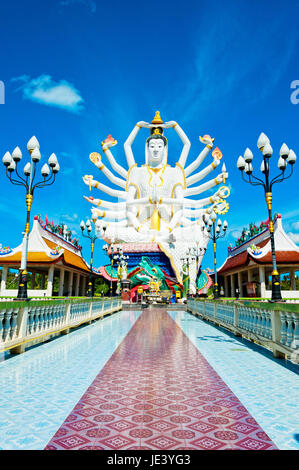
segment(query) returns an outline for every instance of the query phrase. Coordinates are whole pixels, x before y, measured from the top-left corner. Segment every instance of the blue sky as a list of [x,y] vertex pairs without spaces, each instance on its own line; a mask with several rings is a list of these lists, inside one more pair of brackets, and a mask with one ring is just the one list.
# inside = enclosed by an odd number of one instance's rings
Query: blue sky
[[[255,0],[197,1],[146,3],[131,1],[60,0],[1,3],[1,50],[0,78],[5,84],[5,104],[0,106],[0,156],[18,145],[25,156],[27,140],[35,134],[40,143],[43,162],[54,152],[58,155],[61,169],[54,186],[37,191],[32,210],[57,222],[64,221],[79,234],[79,222],[90,215],[90,206],[82,197],[89,192],[81,178],[85,173],[100,177],[88,158],[90,151],[100,151],[100,143],[110,132],[119,142],[113,153],[119,162],[125,164],[122,145],[138,120],[150,121],[157,109],[165,121],[176,120],[191,140],[189,164],[202,148],[197,136],[207,134],[215,137],[215,143],[223,152],[232,192],[229,200],[230,210],[226,217],[229,223],[229,235],[219,243],[218,258],[220,264],[226,259],[227,247],[247,224],[267,219],[267,212],[262,189],[245,185],[236,167],[236,160],[248,145],[254,153],[253,165],[259,173],[261,157],[255,143],[261,131],[267,134],[274,149],[272,168],[276,172],[279,149],[283,142],[299,154],[299,106],[291,103],[291,82],[299,79],[298,42],[297,22],[299,7],[298,1],[259,1]],[[26,215],[24,190],[8,183],[3,166],[0,175],[1,192],[0,213],[2,218],[0,243],[13,247],[20,242]],[[273,209],[283,215],[284,225],[295,241],[299,243],[298,162],[291,179],[274,187]],[[169,163],[175,163],[180,151],[180,143],[169,130]],[[134,152],[137,161],[143,162],[145,131],[137,137]],[[102,242],[98,242],[94,265],[104,264],[105,258],[101,251]],[[212,267],[213,259],[211,245],[203,265]],[[89,247],[83,240],[84,255],[89,258]],[[97,190],[91,194],[97,198]]]

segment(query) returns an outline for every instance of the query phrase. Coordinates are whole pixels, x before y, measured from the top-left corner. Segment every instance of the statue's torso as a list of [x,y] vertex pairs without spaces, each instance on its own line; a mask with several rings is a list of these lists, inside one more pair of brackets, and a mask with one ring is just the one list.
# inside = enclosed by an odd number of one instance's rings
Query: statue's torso
[[[149,198],[149,203],[155,199],[163,204],[163,198],[171,198],[175,197],[175,188],[179,185],[183,188],[185,188],[185,177],[183,169],[177,165],[174,167],[167,165],[157,171],[154,170],[147,165],[140,167],[134,166],[129,173],[127,181],[127,189],[131,186],[136,187],[136,204],[138,199],[145,198]],[[177,206],[163,205],[159,204],[158,209],[162,221],[169,222],[174,213],[177,209]],[[141,223],[150,219],[155,208],[155,204],[146,205],[139,206],[138,217]]]

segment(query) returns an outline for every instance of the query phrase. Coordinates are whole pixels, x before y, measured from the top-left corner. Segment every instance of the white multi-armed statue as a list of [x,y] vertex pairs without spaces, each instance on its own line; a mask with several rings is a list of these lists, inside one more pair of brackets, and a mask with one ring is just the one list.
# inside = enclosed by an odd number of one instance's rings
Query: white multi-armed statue
[[[213,161],[201,171],[194,173],[212,149],[214,139],[207,135],[199,139],[206,145],[199,155],[189,166],[185,167],[190,147],[190,142],[183,130],[175,121],[163,122],[158,111],[150,124],[143,121],[137,123],[124,145],[125,153],[128,165],[128,171],[119,165],[114,158],[110,149],[118,143],[110,135],[102,144],[102,148],[112,168],[120,177],[114,175],[104,164],[99,153],[92,153],[89,158],[104,174],[111,182],[123,189],[116,190],[93,179],[93,175],[84,175],[83,182],[90,187],[94,187],[116,198],[117,202],[107,201],[84,196],[86,200],[97,207],[92,208],[93,218],[102,219],[102,224],[97,224],[106,243],[145,243],[156,242],[169,258],[179,281],[181,281],[182,258],[185,254],[187,248],[206,247],[209,239],[204,236],[202,228],[203,217],[208,218],[215,212],[223,212],[227,206],[225,199],[229,194],[229,189],[225,186],[220,187],[214,194],[202,199],[191,199],[187,196],[198,195],[220,184],[224,184],[228,174],[223,164],[221,173],[214,178],[198,186],[193,186],[218,167],[222,154],[217,147],[212,153]],[[164,134],[164,129],[174,129],[182,141],[183,147],[181,154],[175,166],[168,165],[168,142]],[[150,129],[150,134],[145,143],[145,164],[138,166],[133,156],[132,145],[141,128]],[[196,268],[194,262],[190,267],[190,283],[191,291],[195,291]]]

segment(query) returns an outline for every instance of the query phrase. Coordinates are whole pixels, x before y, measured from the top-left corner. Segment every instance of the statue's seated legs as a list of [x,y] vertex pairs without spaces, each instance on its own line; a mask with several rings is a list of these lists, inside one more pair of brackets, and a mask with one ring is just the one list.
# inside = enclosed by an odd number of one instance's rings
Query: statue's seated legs
[[190,247],[196,238],[201,237],[202,239],[202,234],[198,225],[192,226],[192,230],[190,227],[180,227],[174,228],[171,232],[167,231],[158,231],[150,229],[146,231],[137,231],[132,227],[121,227],[113,226],[108,224],[106,230],[101,230],[101,235],[107,243],[112,243],[116,241],[120,243],[145,242],[165,242],[167,243],[174,242],[187,243]]

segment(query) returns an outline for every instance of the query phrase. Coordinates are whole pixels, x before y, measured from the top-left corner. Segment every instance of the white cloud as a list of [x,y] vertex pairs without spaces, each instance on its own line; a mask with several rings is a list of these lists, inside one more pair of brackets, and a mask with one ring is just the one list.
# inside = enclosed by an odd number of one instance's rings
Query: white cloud
[[[289,231],[287,233],[290,238],[294,243],[299,244],[299,233],[296,233]],[[288,228],[289,226],[291,230],[292,229],[296,231],[299,231],[299,221],[296,221],[289,224],[288,223]],[[284,227],[286,231],[286,227],[284,225]]]
[[237,230],[229,232],[232,237],[238,239],[241,235],[241,231]]
[[67,6],[75,4],[81,4],[89,8],[92,13],[95,13],[96,11],[96,2],[92,0],[61,0],[60,3],[63,6]]
[[288,232],[288,235],[294,243],[299,244],[299,233],[296,233]]
[[282,214],[283,216],[283,220],[289,219],[294,217],[298,217],[299,215],[299,209],[295,209],[293,210],[292,210],[288,212]]
[[32,78],[27,75],[20,76],[12,79],[13,82],[21,82],[20,86],[17,90],[22,90],[23,94],[23,98],[49,106],[59,107],[68,111],[76,113],[80,112],[83,108],[83,103],[84,101],[79,92],[72,84],[64,80],[57,82],[49,75],[44,74],[36,78]]
[[64,151],[60,152],[60,154],[62,157],[71,158],[72,158],[72,155],[70,153],[66,152],[62,152]]
[[61,174],[65,175],[63,176],[68,176],[73,174],[74,172],[74,168],[64,168],[61,170]]
[[61,215],[61,219],[65,221],[71,222],[75,222],[78,218],[78,214],[74,213],[73,215],[65,214]]

